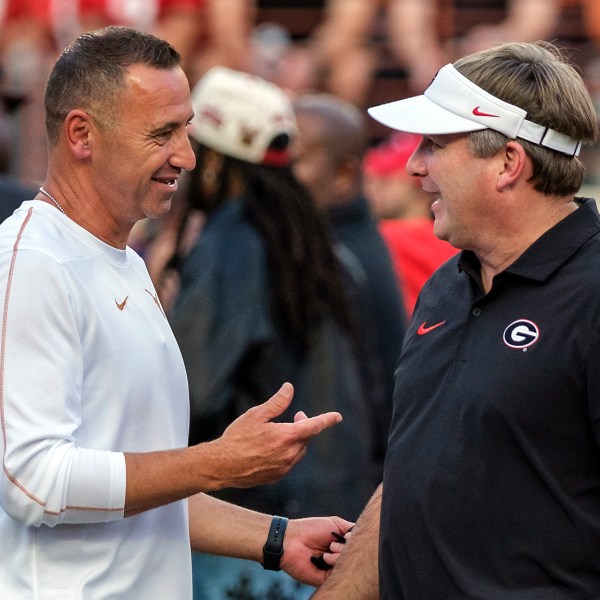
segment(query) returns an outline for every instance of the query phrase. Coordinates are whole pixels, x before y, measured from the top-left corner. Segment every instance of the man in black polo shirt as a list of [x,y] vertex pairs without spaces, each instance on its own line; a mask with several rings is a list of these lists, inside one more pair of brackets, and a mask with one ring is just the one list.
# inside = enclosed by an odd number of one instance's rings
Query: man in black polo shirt
[[422,142],[408,162],[408,170],[422,178],[422,188],[431,193],[436,235],[464,251],[440,268],[423,288],[406,336],[396,378],[394,409],[383,483],[361,516],[336,567],[314,598],[409,600],[463,599],[566,600],[600,598],[600,218],[594,200],[576,198],[585,170],[577,156],[581,145],[596,140],[596,114],[581,77],[548,44],[509,44],[471,55],[441,69],[424,95],[370,109],[372,117],[397,130],[424,134]]

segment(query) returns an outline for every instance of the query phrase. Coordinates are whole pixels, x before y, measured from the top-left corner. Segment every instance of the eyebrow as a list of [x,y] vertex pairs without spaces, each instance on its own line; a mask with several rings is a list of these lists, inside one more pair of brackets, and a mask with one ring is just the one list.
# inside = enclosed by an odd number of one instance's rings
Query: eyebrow
[[[153,132],[173,129],[182,126],[182,121],[170,121],[159,125],[153,128]],[[192,112],[190,116],[184,121],[186,127],[194,118],[195,114]]]

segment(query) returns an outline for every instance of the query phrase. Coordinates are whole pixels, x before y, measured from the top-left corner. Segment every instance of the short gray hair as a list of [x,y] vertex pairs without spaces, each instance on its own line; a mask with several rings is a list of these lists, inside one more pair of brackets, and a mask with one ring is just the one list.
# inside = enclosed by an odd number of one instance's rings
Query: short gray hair
[[97,119],[101,126],[109,127],[115,123],[115,109],[119,95],[126,87],[126,69],[135,64],[142,64],[161,69],[171,69],[180,65],[180,55],[170,44],[150,34],[126,27],[112,26],[82,34],[65,49],[56,62],[50,74],[45,92],[46,128],[50,146],[56,145],[63,122],[70,111],[76,109],[84,110]]
[[[526,111],[528,120],[589,144],[596,142],[598,130],[597,117],[592,100],[581,76],[553,44],[545,42],[530,43],[509,43],[470,55],[455,62],[454,66],[460,73],[491,94]],[[580,188],[585,172],[584,166],[577,157],[571,157],[550,149],[519,139],[521,145],[533,161],[533,174],[531,178],[535,189],[547,195],[563,196],[573,194]],[[469,144],[474,155],[482,158],[491,156],[500,150],[509,139],[501,133],[489,129],[469,134]]]

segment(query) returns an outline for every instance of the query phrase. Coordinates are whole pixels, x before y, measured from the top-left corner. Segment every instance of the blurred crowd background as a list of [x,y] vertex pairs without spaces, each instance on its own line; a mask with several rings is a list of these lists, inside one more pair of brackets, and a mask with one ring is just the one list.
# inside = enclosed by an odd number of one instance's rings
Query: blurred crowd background
[[[255,73],[278,84],[293,97],[306,92],[325,91],[339,96],[361,108],[422,92],[438,68],[462,54],[503,41],[547,39],[565,49],[582,71],[600,109],[600,3],[596,0],[0,0],[0,65],[2,69],[1,91],[4,113],[0,133],[3,149],[0,168],[26,185],[36,187],[45,175],[46,152],[42,102],[44,82],[50,67],[63,47],[80,32],[110,24],[125,24],[153,32],[170,41],[180,51],[192,86],[210,66],[217,64]],[[588,181],[593,184],[600,174],[600,161],[588,150]],[[371,122],[373,144],[387,134]]]

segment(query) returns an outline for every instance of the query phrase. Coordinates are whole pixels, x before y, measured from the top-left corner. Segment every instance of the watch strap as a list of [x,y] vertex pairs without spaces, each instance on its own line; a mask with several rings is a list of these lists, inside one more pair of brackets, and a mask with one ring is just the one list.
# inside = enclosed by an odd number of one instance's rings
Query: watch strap
[[285,533],[288,522],[287,518],[275,515],[272,519],[267,539],[263,549],[263,566],[265,570],[280,571],[280,562],[284,552],[283,543]]

